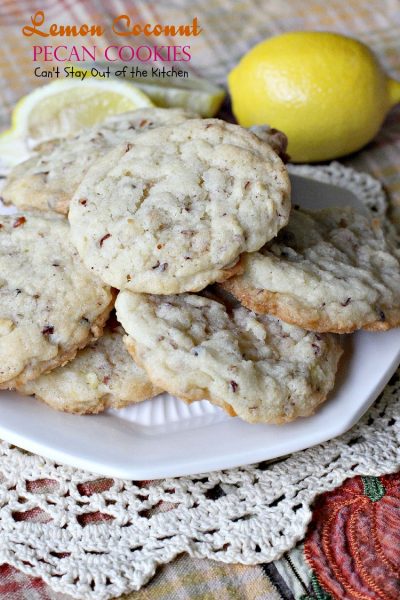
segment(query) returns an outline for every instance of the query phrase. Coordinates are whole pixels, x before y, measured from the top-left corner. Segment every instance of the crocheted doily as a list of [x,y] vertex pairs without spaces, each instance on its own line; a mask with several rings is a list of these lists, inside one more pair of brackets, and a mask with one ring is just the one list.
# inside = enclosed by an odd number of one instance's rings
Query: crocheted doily
[[[157,566],[173,560],[179,553],[186,552],[195,557],[204,557],[226,562],[252,564],[275,560],[303,537],[311,516],[310,505],[316,496],[339,485],[347,478],[356,475],[380,475],[400,468],[400,406],[398,400],[400,389],[399,371],[372,408],[353,429],[341,437],[316,447],[267,463],[189,477],[143,482],[103,479],[86,472],[57,464],[50,460],[27,453],[4,442],[0,443],[0,563],[8,563],[25,572],[41,577],[53,588],[81,599],[103,600],[138,589],[152,577]],[[321,179],[329,176],[329,181],[352,189],[377,214],[383,215],[386,203],[382,188],[370,177],[335,164],[324,168],[291,167],[291,171]]]

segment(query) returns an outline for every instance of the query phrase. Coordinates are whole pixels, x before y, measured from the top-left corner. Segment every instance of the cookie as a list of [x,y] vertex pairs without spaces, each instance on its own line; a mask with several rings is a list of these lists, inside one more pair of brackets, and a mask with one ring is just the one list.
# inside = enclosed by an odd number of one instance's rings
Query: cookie
[[109,408],[122,408],[133,403],[139,402],[159,394],[162,390],[155,387],[148,378],[144,370],[137,366],[128,352],[123,342],[124,333],[121,327],[115,328],[106,327],[103,336],[79,352],[75,358],[67,364],[41,376],[18,387],[18,391],[28,395],[34,395],[56,410],[79,414],[92,414],[101,412]]
[[304,210],[293,210],[287,227],[279,233],[278,237],[267,244],[259,251],[244,258],[244,273],[222,284],[247,307],[259,313],[270,313],[289,323],[320,332],[348,333],[361,328],[375,331],[400,326],[400,255],[394,244],[387,239],[379,223],[349,208],[338,207],[312,212]]
[[277,129],[272,128],[268,125],[256,125],[249,128],[254,133],[262,140],[269,144],[285,163],[289,158],[286,153],[288,142],[287,136],[281,131]]
[[2,194],[5,204],[13,204],[21,209],[52,210],[65,214],[68,212],[70,199],[90,167],[103,157],[108,150],[118,144],[129,141],[139,133],[169,123],[176,123],[195,116],[179,109],[144,108],[113,116],[93,127],[84,130],[74,137],[47,142],[38,147],[39,152],[13,168],[6,181]]
[[188,402],[205,399],[223,408],[230,414],[252,423],[285,423],[298,417],[311,415],[333,387],[338,363],[342,351],[337,336],[309,332],[267,315],[256,315],[242,306],[228,306],[225,302],[193,294],[166,296],[144,295],[124,291],[119,294],[116,301],[117,315],[128,334],[126,342],[129,351],[135,359],[147,372],[152,382]]
[[0,388],[13,388],[72,359],[78,350],[101,335],[104,324],[113,305],[113,297],[110,288],[85,268],[77,252],[70,241],[68,221],[63,217],[49,213],[26,213],[0,217]]
[[112,286],[137,292],[165,294],[202,290],[209,283],[226,279],[238,269],[237,261],[242,253],[257,250],[286,224],[290,209],[289,193],[290,187],[286,168],[270,146],[245,129],[216,119],[191,119],[180,124],[143,133],[133,141],[112,151],[90,170],[72,199],[69,216],[73,240],[85,264]]

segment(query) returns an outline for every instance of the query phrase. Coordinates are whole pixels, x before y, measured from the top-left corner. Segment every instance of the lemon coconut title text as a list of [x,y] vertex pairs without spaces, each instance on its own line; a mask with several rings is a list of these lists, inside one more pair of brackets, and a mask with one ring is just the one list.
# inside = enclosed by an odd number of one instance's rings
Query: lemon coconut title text
[[[56,62],[81,62],[103,59],[110,62],[120,61],[125,62],[136,61],[146,63],[155,61],[166,62],[186,62],[191,60],[191,48],[189,44],[171,45],[155,45],[151,43],[134,46],[130,44],[90,45],[42,44],[32,45],[33,61]],[[185,24],[135,23],[128,14],[122,14],[115,17],[111,25],[111,30],[114,35],[128,40],[139,36],[150,37],[185,38],[196,37],[201,34],[202,29],[199,25],[198,18],[194,17],[190,23]],[[30,19],[30,24],[25,25],[22,29],[22,34],[27,37],[36,36],[43,39],[54,38],[76,38],[80,37],[99,38],[99,42],[106,31],[104,26],[100,24],[63,25],[55,23],[47,24],[44,11],[37,11]]]

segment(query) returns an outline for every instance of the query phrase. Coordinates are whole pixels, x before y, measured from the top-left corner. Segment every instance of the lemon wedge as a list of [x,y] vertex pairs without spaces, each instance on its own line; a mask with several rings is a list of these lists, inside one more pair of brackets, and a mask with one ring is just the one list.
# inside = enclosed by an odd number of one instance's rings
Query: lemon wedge
[[11,165],[24,159],[29,153],[30,148],[40,142],[54,138],[72,135],[84,127],[88,127],[102,121],[109,116],[144,107],[154,106],[152,101],[140,90],[131,84],[117,81],[113,79],[108,81],[100,81],[92,78],[87,81],[60,79],[38,88],[18,101],[12,113],[12,127],[0,135],[0,155],[2,162]]
[[109,81],[100,81],[93,79],[86,81],[62,80],[60,79],[38,88],[19,100],[12,113],[12,124],[11,131],[15,134],[24,136],[35,142],[53,138],[71,135],[83,127],[91,126],[112,115],[153,105],[150,99],[133,85],[113,80]]
[[[203,117],[212,117],[218,112],[226,94],[223,88],[202,78],[196,77],[191,74],[186,78],[180,77],[153,75],[154,71],[163,71],[159,68],[151,69],[141,66],[139,70],[141,75],[130,76],[130,69],[127,70],[125,81],[129,82],[146,94],[153,102],[157,106],[165,108],[181,108],[198,114]],[[110,72],[113,81],[118,81],[115,73],[120,72],[124,64],[120,63],[111,64],[98,61],[95,65],[97,72]],[[87,77],[91,78],[91,70],[88,65],[85,71],[85,63],[79,65],[79,69],[84,71]],[[169,71],[169,66],[164,70]]]
[[221,88],[202,79],[195,77],[185,80],[186,79],[165,82],[157,78],[135,79],[135,85],[141,90],[148,95],[157,106],[171,108],[182,108],[199,114],[203,117],[212,117],[217,113],[225,96],[225,91]]

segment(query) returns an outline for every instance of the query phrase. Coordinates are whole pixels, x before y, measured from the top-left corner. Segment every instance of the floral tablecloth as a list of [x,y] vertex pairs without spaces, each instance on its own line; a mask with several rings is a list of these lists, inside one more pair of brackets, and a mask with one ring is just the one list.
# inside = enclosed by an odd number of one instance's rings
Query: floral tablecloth
[[[313,599],[317,600],[342,599],[397,600],[400,596],[400,476],[395,474],[378,477],[356,477],[347,481],[339,488],[320,497],[316,503],[305,542],[284,555],[279,561],[256,566],[232,565],[180,556],[173,562],[161,568],[148,585],[126,597],[142,600],[218,600]],[[246,50],[267,36],[288,30],[314,29],[337,31],[357,37],[371,46],[392,76],[400,78],[400,5],[398,0],[311,0],[285,0],[167,0],[130,2],[126,0],[0,0],[0,119],[5,129],[14,101],[42,82],[33,75],[30,47],[32,39],[23,37],[20,31],[36,10],[44,10],[49,22],[74,23],[109,21],[117,14],[130,13],[138,22],[186,22],[197,16],[205,32],[191,41],[193,58],[191,68],[194,73],[223,84],[229,70]],[[369,173],[382,181],[389,195],[393,220],[400,221],[400,106],[391,112],[377,138],[363,150],[341,162]],[[26,575],[4,563],[0,568],[0,600],[62,600],[70,597],[53,591],[40,579]]]

